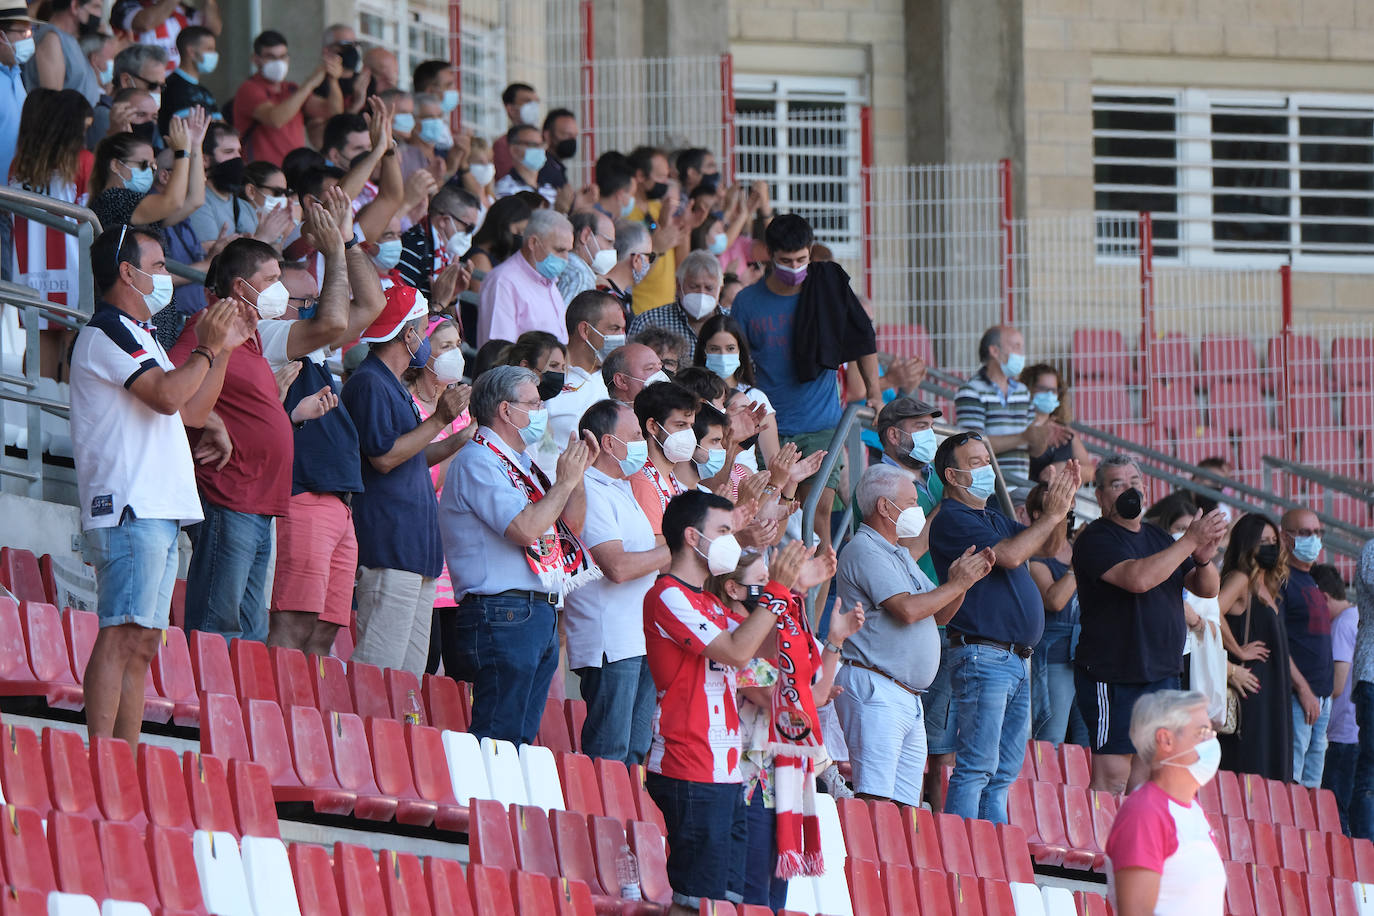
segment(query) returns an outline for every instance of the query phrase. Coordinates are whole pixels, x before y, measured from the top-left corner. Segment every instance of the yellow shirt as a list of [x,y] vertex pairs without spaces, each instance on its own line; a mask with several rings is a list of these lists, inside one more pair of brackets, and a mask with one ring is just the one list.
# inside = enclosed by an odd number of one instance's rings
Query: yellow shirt
[[[644,280],[635,286],[632,292],[632,312],[637,315],[656,307],[675,302],[676,290],[675,282],[676,266],[675,248],[658,255]],[[662,201],[650,201],[647,206],[647,217],[657,222],[661,213]],[[629,215],[629,220],[644,222],[646,218],[645,210],[636,205]]]

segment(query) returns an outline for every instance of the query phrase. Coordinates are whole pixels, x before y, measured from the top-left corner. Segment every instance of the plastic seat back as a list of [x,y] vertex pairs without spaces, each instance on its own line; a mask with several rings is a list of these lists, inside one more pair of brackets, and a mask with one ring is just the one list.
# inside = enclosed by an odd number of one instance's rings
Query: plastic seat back
[[1339,808],[1333,792],[1327,789],[1318,789],[1313,791],[1316,818],[1318,829],[1329,834],[1342,832],[1339,814]]
[[515,912],[532,916],[558,916],[551,887],[547,876],[520,871],[512,874],[511,879],[515,907]]
[[907,838],[905,834],[901,809],[895,803],[882,801],[870,801],[868,806],[873,828],[879,863],[910,865],[910,851]]
[[944,862],[934,817],[930,810],[923,808],[906,808],[904,812],[906,833],[911,854],[912,865],[917,869],[944,870]]
[[590,843],[586,815],[573,811],[552,811],[550,815],[550,824],[558,856],[560,873],[565,877],[584,881],[595,895],[604,893]]
[[345,790],[356,794],[353,812],[355,816],[373,820],[388,820],[397,813],[398,799],[385,797],[377,785],[363,722],[357,715],[331,711],[324,718],[330,753],[338,783]]
[[441,734],[436,728],[411,725],[404,728],[406,750],[411,768],[413,783],[419,797],[437,804],[435,821],[438,828],[467,831],[467,819],[454,794]]
[[228,646],[223,636],[203,631],[190,631],[187,635],[188,645],[197,692],[228,695],[237,697],[237,688],[229,658]]
[[284,916],[300,916],[300,909],[286,847],[278,838],[246,835],[241,842],[241,857],[249,898],[256,913],[272,913]]
[[983,910],[987,916],[998,916],[998,914],[1014,914],[1014,904],[1008,882],[991,878],[979,877],[977,881],[982,897]]
[[1350,838],[1339,832],[1329,833],[1320,834],[1325,837],[1327,845],[1327,856],[1332,875],[1337,878],[1352,881],[1357,880],[1357,874],[1352,843]]
[[312,655],[307,658],[311,666],[312,686],[315,697],[315,706],[322,712],[331,711],[354,712],[351,689],[344,665],[339,659],[331,656],[316,656]]
[[18,602],[11,598],[0,595],[0,684],[7,682],[18,685],[17,689],[8,689],[7,693],[22,693],[33,689],[35,678],[30,666],[25,649],[25,637],[20,619]]
[[595,909],[590,890],[584,882],[553,876],[549,881],[551,887],[558,916],[595,916]]
[[57,889],[49,848],[44,833],[41,815],[36,810],[6,805],[4,811],[6,822],[0,826],[0,859],[3,863],[6,880],[10,886],[33,888],[46,893]]
[[511,835],[511,829],[506,809],[502,803],[492,800],[475,800],[470,807],[469,846],[471,861],[509,871],[517,868],[517,859]]
[[670,904],[672,893],[666,870],[666,853],[663,833],[654,823],[633,820],[627,825],[628,839],[638,861],[640,873],[640,881],[644,899],[664,905]]
[[489,784],[494,797],[506,805],[515,804],[529,804],[517,748],[511,742],[485,737],[480,740],[480,746]]
[[237,701],[232,695],[205,693],[200,695],[201,733],[201,750],[224,760],[239,758],[252,759],[244,724],[242,710]]
[[949,891],[945,873],[923,868],[916,871],[915,880],[916,890],[922,916],[954,916],[955,912],[950,902]]
[[1252,863],[1256,861],[1254,846],[1249,823],[1242,818],[1234,817],[1225,818],[1228,849],[1230,860],[1242,863]]
[[52,811],[47,822],[47,838],[56,885],[60,891],[71,894],[82,894],[101,900],[109,896],[103,870],[94,865],[100,862],[100,852],[93,822],[87,818],[58,811]]
[[297,649],[285,647],[273,647],[268,650],[272,667],[275,689],[281,705],[287,707],[295,705],[317,706],[309,663],[304,653]]
[[390,717],[403,722],[407,712],[410,694],[413,690],[423,720],[420,724],[430,724],[426,717],[420,682],[414,673],[400,669],[385,669],[384,674],[384,681],[390,709]]
[[[1284,916],[1330,916],[1330,893],[1315,895],[1313,899],[1307,899],[1305,884],[1302,871],[1286,868],[1282,868],[1275,871]],[[1324,896],[1326,907],[1318,908],[1317,902]]]
[[467,731],[470,725],[466,707],[460,693],[458,682],[447,676],[425,674],[422,684],[423,698],[427,716],[426,725],[442,730]]
[[1278,839],[1272,824],[1267,823],[1253,822],[1251,826],[1255,859],[1255,864],[1268,867],[1279,867],[1282,863],[1282,858],[1278,843]]
[[220,758],[189,751],[185,751],[182,760],[182,771],[195,829],[233,833],[238,835],[224,761]]
[[99,630],[98,617],[95,613],[68,608],[60,617],[71,671],[77,683],[82,683]]
[[1231,916],[1256,916],[1255,906],[1250,878],[1248,871],[1250,865],[1234,861],[1226,861],[1224,865],[1226,873],[1225,912]]
[[1313,794],[1322,790],[1312,790],[1295,783],[1289,786],[1290,792],[1290,801],[1293,811],[1295,825],[1305,830],[1318,830],[1318,824],[1313,799]]
[[1081,745],[1065,742],[1059,745],[1058,751],[1065,784],[1088,787],[1091,780],[1091,766],[1087,750]]
[[[522,744],[519,748],[519,757],[529,803],[541,807],[546,811],[565,808],[563,793],[553,752],[546,747],[532,744]],[[633,794],[633,779],[630,780]]]
[[524,806],[512,805],[508,814],[510,832],[519,868],[524,871],[548,875],[558,875],[558,860],[546,812],[537,806]]
[[1005,882],[1007,877],[996,825],[989,821],[974,819],[965,821],[968,842],[973,864],[973,875]]
[[363,717],[372,716],[391,717],[391,710],[382,669],[372,665],[353,660],[348,663],[347,676],[353,703],[353,712]]
[[[243,703],[244,721],[251,749],[251,760],[265,766],[274,787],[284,786],[315,785],[315,780],[306,781],[293,765],[292,747],[282,715],[282,710],[277,704],[261,700],[248,700]],[[300,707],[293,707],[289,712],[292,716],[294,733],[294,723]]]
[[1274,780],[1266,780],[1264,786],[1267,793],[1270,813],[1274,824],[1295,826],[1294,816],[1289,788],[1289,784]]
[[476,737],[467,732],[444,731],[442,737],[453,792],[458,804],[469,807],[474,799],[488,799],[493,797],[479,743]]
[[1033,866],[1027,843],[1024,829],[1018,824],[999,824],[997,828],[1006,876],[1012,882],[1035,884]]
[[96,790],[97,800],[104,817],[109,820],[130,822],[142,831],[147,822],[133,751],[128,743],[120,739],[96,737],[91,739],[89,754],[91,773]]
[[574,751],[574,745],[569,733],[568,721],[565,712],[564,702],[551,698],[546,698],[545,705],[536,739],[538,744],[556,753],[570,753]]
[[44,583],[37,557],[27,549],[6,546],[0,548],[0,583],[20,601],[48,602],[55,600],[56,595],[49,595]]
[[1027,756],[1033,757],[1037,781],[1061,784],[1065,781],[1058,751],[1051,742],[1043,740],[1036,740],[1029,743]]
[[468,870],[468,880],[476,916],[507,916],[516,912],[506,872],[500,869],[474,863]]
[[624,763],[618,760],[598,759],[594,761],[602,796],[606,816],[623,821],[634,820],[637,815],[634,794],[628,771]]
[[615,896],[619,891],[618,872],[616,866],[619,853],[622,846],[627,845],[624,823],[614,818],[593,816],[588,819],[592,845],[602,886]]
[[297,897],[303,916],[342,916],[338,893],[330,860],[330,851],[315,844],[295,843],[288,849],[288,857]]
[[473,916],[471,897],[461,865],[457,861],[434,857],[426,857],[423,864],[425,884],[434,916]]
[[893,914],[920,913],[920,906],[917,899],[915,874],[909,866],[897,863],[886,863],[881,868],[881,880],[884,898],[888,912]]
[[886,916],[888,909],[878,871],[877,862],[851,856],[845,864],[851,901],[856,913]]
[[95,826],[105,872],[105,879],[109,895],[114,899],[139,902],[154,910],[158,909],[159,902],[145,844],[136,827],[129,823],[102,821]]
[[398,799],[399,803],[396,814],[399,823],[424,826],[434,823],[438,804],[421,799],[415,787],[411,762],[405,739],[405,729],[418,726],[405,726],[400,720],[372,718],[366,722],[367,743],[370,750],[372,767],[378,789],[384,795]]
[[1306,873],[1318,877],[1332,877],[1332,872],[1325,837],[1317,831],[1309,831],[1293,828],[1300,831],[1304,848],[1306,864]]
[[1253,864],[1246,867],[1250,877],[1255,909],[1257,916],[1285,916],[1274,867]]
[[577,699],[565,699],[564,704],[564,710],[568,725],[568,733],[575,752],[581,753],[581,735],[587,716],[587,707],[584,701]]
[[[147,853],[158,895],[164,906],[164,913],[173,912],[206,913],[194,859],[193,832],[153,825],[149,828],[146,839]],[[284,908],[280,912],[287,914],[292,912]],[[291,895],[294,900],[294,889]]]
[[379,869],[381,874],[383,895],[387,902],[388,911],[395,916],[433,916],[420,859],[414,855],[384,849],[379,856]]
[[972,854],[968,842],[964,819],[951,814],[939,814],[935,820],[943,858],[947,871],[963,875],[972,875],[976,873]]
[[229,650],[231,667],[240,699],[258,699],[279,702],[270,657],[264,643],[246,639],[235,639],[230,643]]
[[227,784],[232,801],[238,833],[242,837],[280,838],[280,828],[273,797],[271,781],[266,768],[252,761],[236,760],[230,762]]
[[47,773],[49,794],[54,808],[95,819],[100,817],[87,751],[80,735],[71,731],[49,727],[43,730],[43,756]]
[[169,627],[163,631],[156,656],[149,672],[158,694],[174,703],[173,722],[178,725],[198,728],[200,721],[198,693],[185,632],[177,627]]
[[879,856],[869,810],[869,803],[862,799],[854,798],[837,799],[837,809],[845,842],[846,850],[849,857],[872,862],[882,861]]
[[630,773],[638,810],[638,819],[655,823],[663,833],[666,829],[663,814],[648,792],[646,785],[647,770],[643,764],[635,764],[630,767]]
[[578,754],[556,755],[557,768],[560,774],[565,799],[568,809],[586,814],[604,815],[605,811],[596,777],[594,765],[591,758]]
[[30,729],[8,723],[0,724],[0,783],[4,791],[4,801],[14,805],[46,811],[52,807],[50,799],[43,750],[37,733]]
[[138,750],[138,775],[146,814],[150,823],[179,830],[190,831],[195,828],[187,795],[180,762],[174,749],[141,743]]
[[386,911],[378,865],[371,850],[362,846],[337,842],[334,847],[334,868],[341,906],[344,916],[372,916]]
[[1242,817],[1246,816],[1244,801],[1241,791],[1240,783],[1236,773],[1229,770],[1222,769],[1217,772],[1216,779],[1220,796],[1222,813],[1229,817]]
[[1269,803],[1268,781],[1263,777],[1253,774],[1242,774],[1240,777],[1241,789],[1246,808],[1246,815],[1252,822],[1267,823],[1273,823],[1273,818]]

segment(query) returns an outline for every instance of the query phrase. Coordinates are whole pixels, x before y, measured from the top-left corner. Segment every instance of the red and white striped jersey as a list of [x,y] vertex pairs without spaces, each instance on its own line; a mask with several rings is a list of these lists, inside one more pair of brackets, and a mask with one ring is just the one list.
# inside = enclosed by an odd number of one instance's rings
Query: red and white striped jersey
[[[69,307],[78,307],[79,276],[84,266],[80,262],[77,238],[15,214],[13,222],[13,281],[31,287],[51,302]],[[91,153],[84,151],[76,182],[60,182],[45,188],[22,188],[45,194],[54,199],[85,206],[87,202],[86,182],[89,172]],[[46,319],[41,319],[40,328],[48,327]],[[23,187],[12,181],[11,186]]]
[[137,43],[160,46],[167,54],[167,72],[170,73],[178,67],[180,58],[176,45],[176,37],[182,29],[190,25],[203,25],[203,16],[199,10],[192,10],[180,3],[161,25],[154,29],[136,33],[132,29],[133,19],[141,9],[154,6],[157,0],[117,0],[111,15],[111,23],[117,29],[130,35]]

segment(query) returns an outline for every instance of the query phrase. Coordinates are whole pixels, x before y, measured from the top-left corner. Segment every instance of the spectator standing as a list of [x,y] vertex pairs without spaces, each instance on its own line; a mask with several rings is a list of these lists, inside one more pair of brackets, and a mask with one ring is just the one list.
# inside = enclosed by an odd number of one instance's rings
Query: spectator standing
[[[539,95],[533,86],[518,82],[507,85],[502,93],[501,100],[508,117],[508,130],[522,125],[539,126],[540,112]],[[515,164],[513,155],[508,143],[508,133],[497,138],[492,147],[493,162],[498,176],[505,176]]]
[[202,151],[207,185],[204,204],[191,215],[191,225],[202,244],[210,244],[224,235],[253,235],[257,232],[259,217],[255,208],[238,195],[244,190],[246,170],[239,135],[230,124],[220,121],[210,123],[206,129],[203,142],[197,147]]
[[628,219],[634,208],[637,180],[634,167],[623,153],[612,150],[599,156],[594,167],[595,184],[599,196],[593,207],[615,221]]
[[1233,637],[1232,653],[1237,662],[1248,662],[1251,680],[1241,685],[1236,732],[1221,737],[1223,767],[1236,772],[1254,774],[1286,782],[1293,777],[1293,721],[1291,683],[1292,664],[1281,607],[1283,585],[1288,575],[1287,558],[1277,525],[1262,515],[1247,512],[1233,526],[1223,563],[1219,602]]
[[395,268],[405,282],[428,296],[437,278],[464,256],[472,245],[472,236],[479,222],[477,202],[468,192],[446,184],[430,199],[427,217],[401,235],[401,256]]
[[1178,689],[1186,627],[1183,600],[1184,589],[1205,598],[1217,594],[1219,582],[1211,561],[1226,527],[1221,516],[1213,513],[1191,523],[1177,541],[1158,526],[1143,521],[1144,483],[1139,467],[1127,456],[1115,455],[1104,459],[1096,469],[1096,498],[1103,515],[1078,533],[1072,552],[1081,611],[1081,633],[1074,658],[1076,699],[1091,736],[1093,788],[1120,793],[1138,785],[1146,778],[1146,761],[1133,757],[1129,712],[1140,697],[1159,690]]
[[146,675],[167,624],[178,565],[177,539],[181,525],[201,520],[191,453],[182,424],[215,402],[232,352],[249,336],[251,326],[237,300],[223,300],[203,313],[201,342],[189,364],[175,368],[147,328],[151,315],[170,302],[172,287],[159,241],[153,234],[123,226],[109,228],[91,247],[91,265],[101,302],[77,338],[71,389],[71,417],[85,556],[95,567],[100,628],[83,677],[87,728],[91,737],[112,736],[137,746],[142,723]]
[[595,576],[580,539],[586,511],[585,470],[599,454],[591,435],[569,443],[558,459],[557,481],[551,483],[527,453],[528,446],[543,437],[549,417],[537,392],[539,377],[532,369],[498,365],[479,375],[474,384],[471,410],[479,429],[451,463],[441,505],[443,545],[459,606],[459,630],[465,666],[451,675],[473,682],[472,734],[528,744],[535,738],[559,655],[557,610],[568,592]]
[[669,570],[655,581],[645,598],[643,616],[647,655],[658,697],[645,786],[664,816],[668,849],[667,873],[673,893],[671,916],[695,915],[703,898],[743,902],[747,829],[739,763],[741,749],[735,671],[748,665],[788,609],[793,586],[805,587],[801,578],[804,554],[799,542],[789,545],[772,565],[773,580],[762,589],[762,598],[742,622],[733,618],[717,596],[705,590],[707,576],[734,573],[742,552],[733,534],[732,502],[703,491],[689,491],[674,499],[663,516],[663,533],[672,558]]
[[1048,467],[1062,464],[1071,458],[1078,460],[1086,484],[1091,479],[1093,467],[1092,461],[1083,443],[1069,428],[1072,419],[1066,399],[1067,391],[1058,369],[1045,363],[1039,363],[1022,369],[1021,376],[1030,393],[1032,412],[1031,427],[1040,427],[1050,423],[1056,423],[1063,428],[1065,440],[1052,447],[1048,447],[1049,435],[1060,438],[1058,430],[1052,430],[1047,437],[1045,450],[1038,453],[1030,452],[1028,479],[1032,484],[1038,483]]
[[170,72],[181,64],[182,47],[177,41],[181,31],[193,26],[203,27],[216,37],[221,31],[221,18],[217,0],[202,0],[193,6],[179,0],[116,0],[109,19],[116,30],[128,33],[140,44],[158,46],[167,56],[166,71]]
[[1129,727],[1136,756],[1149,767],[1149,781],[1123,801],[1105,845],[1108,864],[1108,897],[1118,913],[1150,913],[1159,916],[1220,916],[1225,912],[1226,870],[1214,841],[1208,816],[1196,799],[1197,791],[1214,778],[1220,757],[1216,733],[1210,728],[1205,697],[1198,693],[1164,690],[1143,696],[1133,709]]
[[1334,683],[1330,610],[1326,598],[1311,573],[1312,566],[1321,554],[1323,527],[1315,513],[1307,509],[1291,509],[1281,518],[1281,534],[1288,560],[1288,576],[1282,588],[1283,618],[1291,658],[1293,735],[1294,745],[1293,780],[1311,789],[1320,786]]
[[554,204],[561,192],[566,199],[572,200],[563,190],[568,184],[566,164],[577,155],[579,127],[573,112],[562,107],[550,112],[543,120],[542,135],[546,151],[546,161],[538,176],[538,187],[550,187],[555,193],[555,200],[549,203]]
[[330,55],[314,68],[303,84],[297,85],[286,80],[290,62],[286,38],[279,32],[267,29],[254,39],[252,59],[256,72],[240,86],[234,97],[232,119],[249,151],[249,158],[281,165],[287,153],[305,145],[304,116],[301,109],[313,91],[328,78],[338,79],[342,71],[337,57]]
[[717,313],[706,319],[696,337],[692,364],[705,367],[722,379],[728,390],[742,393],[750,406],[762,406],[764,413],[755,444],[745,442],[737,460],[748,467],[758,470],[760,454],[766,466],[780,450],[775,411],[766,394],[755,385],[754,366],[747,337],[739,323],[728,315]]
[[194,25],[179,30],[175,40],[179,61],[177,68],[167,75],[158,120],[159,133],[165,135],[172,117],[187,117],[192,108],[201,107],[214,120],[222,120],[217,100],[211,90],[200,82],[203,77],[213,74],[219,63],[215,32],[202,26]]
[[917,565],[914,553],[927,524],[914,481],[899,469],[881,464],[866,468],[855,495],[864,522],[839,558],[837,588],[840,609],[857,605],[864,613],[864,626],[847,640],[841,654],[847,664],[836,679],[843,691],[834,701],[849,751],[855,792],[863,797],[893,800],[913,808],[921,805],[921,777],[926,765],[926,734],[921,695],[930,687],[940,663],[941,649],[937,623],[945,623],[957,613],[969,588],[992,570],[992,550],[970,548],[951,563],[946,583],[937,586]]
[[565,304],[554,282],[566,267],[572,248],[572,228],[566,217],[552,210],[540,210],[530,215],[520,250],[488,273],[482,284],[475,341],[479,346],[492,338],[513,340],[527,330],[541,330],[553,334],[566,344],[567,331],[564,320]]
[[601,371],[609,396],[624,403],[633,405],[644,388],[654,383],[670,381],[663,369],[660,357],[648,345],[633,343],[612,351],[605,359]]
[[585,290],[570,301],[565,316],[567,339],[567,365],[563,387],[548,402],[553,447],[562,448],[578,425],[583,413],[592,405],[610,396],[600,370],[607,356],[625,344],[625,321],[623,313],[613,296],[594,290]]
[[693,393],[671,381],[647,385],[633,399],[634,410],[648,446],[649,458],[643,469],[631,477],[631,485],[637,500],[649,519],[656,536],[662,534],[664,513],[672,500],[688,489],[676,476],[675,465],[691,459],[697,447],[693,426],[699,402]]
[[[167,74],[167,54],[162,48],[147,44],[133,44],[121,50],[115,55],[110,95],[102,95],[93,108],[94,118],[86,134],[88,148],[94,148],[107,134],[135,130],[143,140],[152,143],[160,142],[160,137],[156,136],[156,114],[159,108]],[[148,121],[131,117],[133,112],[127,98],[120,98],[125,103],[116,110],[113,96],[121,96],[125,89],[137,89],[149,93],[154,118]],[[145,128],[137,126],[145,123],[151,125]]]
[[1352,837],[1374,838],[1374,538],[1364,544],[1360,554],[1354,581],[1359,617],[1354,658],[1352,663],[1353,699],[1359,736],[1359,750],[1355,770],[1355,780],[1351,798],[1350,819]]
[[371,92],[378,94],[398,89],[399,85],[399,63],[395,53],[381,46],[374,46],[363,53],[363,67],[372,74]]
[[[354,340],[377,316],[386,303],[369,260],[359,246],[344,248],[352,236],[352,212],[346,195],[336,187],[326,198],[328,209],[313,201],[306,209],[303,235],[324,261],[321,283],[299,264],[284,269],[282,281],[296,306],[296,316],[259,321],[264,356],[275,373],[295,372],[283,402],[295,426],[291,497],[286,514],[277,520],[276,566],[270,605],[268,645],[298,649],[316,655],[329,655],[339,629],[351,623],[358,545],[352,518],[352,503],[362,491],[358,431],[348,410],[320,408],[338,406],[339,389],[325,363],[333,348]],[[310,317],[300,317],[306,302],[315,303]]]
[[429,314],[424,296],[409,286],[393,285],[385,291],[386,306],[359,339],[370,345],[368,355],[348,379],[340,397],[358,427],[364,492],[354,500],[353,520],[358,542],[359,579],[355,597],[358,634],[354,658],[381,667],[403,668],[419,676],[427,664],[436,582],[444,566],[436,500],[429,468],[453,454],[463,440],[454,437],[436,442],[436,438],[467,406],[469,391],[465,386],[447,389],[439,398],[434,413],[422,422],[402,378],[406,368],[425,368],[432,348],[425,334]]
[[635,314],[630,325],[630,336],[636,336],[649,327],[663,327],[690,341],[696,341],[707,320],[718,313],[717,304],[723,277],[718,259],[703,250],[687,254],[677,271],[677,298],[673,302]]
[[635,205],[626,219],[641,223],[650,234],[654,258],[646,275],[636,281],[633,291],[633,311],[635,315],[672,302],[677,264],[679,243],[684,245],[681,255],[686,255],[687,232],[683,228],[676,213],[679,197],[669,182],[670,172],[666,152],[650,147],[638,147],[628,157],[635,171]]
[[[323,133],[329,119],[345,112],[357,114],[366,102],[368,75],[362,73],[362,57],[354,28],[343,24],[332,24],[324,29],[322,36],[322,59],[338,58],[339,72],[336,78],[327,78],[312,94],[301,109],[305,117],[307,137],[312,146],[324,150]],[[336,161],[336,165],[347,168],[349,163]]]
[[1065,536],[1065,516],[1072,505],[1078,470],[1075,462],[1068,465],[1072,473],[1056,473],[1046,498],[1044,514],[1027,528],[987,503],[994,490],[995,473],[988,444],[977,432],[965,432],[945,439],[938,449],[933,463],[946,491],[932,525],[929,546],[940,581],[949,581],[951,567],[970,547],[978,551],[992,547],[995,564],[991,572],[970,588],[963,605],[947,625],[955,714],[960,725],[956,739],[956,760],[944,806],[944,812],[1001,823],[1006,821],[1006,792],[1022,766],[1031,720],[1028,660],[1043,628],[1043,604],[1027,566],[1030,556],[1056,554]]
[[[288,514],[294,456],[292,423],[283,407],[274,372],[264,356],[261,336],[255,331],[244,345],[235,349],[227,364],[225,382],[211,413],[200,425],[187,420],[193,450],[224,448],[225,437],[232,445],[227,461],[197,463],[196,473],[205,521],[188,529],[193,549],[187,576],[186,628],[262,641],[268,637],[266,600],[272,519]],[[281,271],[276,250],[254,239],[236,239],[219,254],[211,284],[217,299],[235,298],[255,310],[258,318],[274,318],[283,315],[290,295],[280,281]],[[203,312],[190,318],[170,355],[181,366],[195,357],[195,348],[201,345],[198,328]]]
[[[885,405],[878,415],[875,426],[883,451],[880,464],[902,471],[915,485],[920,506],[928,523],[933,520],[944,494],[944,487],[931,465],[938,446],[933,426],[936,419],[942,417],[942,411],[930,404],[911,397],[899,397]],[[936,575],[933,560],[928,551],[929,527],[916,537],[912,554],[929,580],[936,581]]]
[[[1054,420],[1034,425],[1035,413],[1029,388],[1018,379],[1025,367],[1024,338],[1020,331],[1008,325],[998,325],[987,330],[979,341],[979,359],[983,363],[977,373],[959,388],[955,402],[957,426],[984,433],[1009,487],[1030,479],[1030,454],[1040,455],[1068,441],[1068,431]],[[1127,720],[1123,718],[1122,729],[1126,728]]]
[[442,114],[447,115],[458,107],[460,97],[457,87],[457,75],[455,66],[446,60],[438,59],[424,60],[414,68],[412,75],[412,91],[416,94],[431,94],[440,99]]
[[[1032,658],[1032,739],[1047,740],[1057,747],[1069,737],[1075,743],[1086,744],[1089,738],[1081,715],[1076,715],[1073,657],[1081,630],[1076,578],[1071,566],[1072,544],[1068,537],[1055,556],[1032,556],[1029,569],[1042,598],[1045,614],[1044,630]],[[1044,512],[1045,484],[1037,484],[1025,498],[1026,518],[1032,523]],[[1072,525],[1072,515],[1066,523]]]
[[1333,693],[1330,718],[1327,732],[1328,742],[1321,786],[1333,792],[1340,815],[1342,830],[1347,836],[1351,834],[1349,814],[1359,748],[1359,732],[1352,695],[1354,681],[1352,665],[1358,629],[1358,609],[1348,600],[1346,586],[1335,566],[1315,564],[1310,571],[1327,603],[1331,619],[1333,654]]
[[36,51],[24,66],[24,83],[31,90],[41,87],[55,90],[70,89],[79,92],[89,105],[94,106],[101,96],[101,86],[96,74],[82,52],[78,37],[99,31],[103,8],[100,0],[53,0],[48,21],[35,29]]
[[[27,93],[22,79],[21,68],[33,54],[35,45],[31,28],[36,22],[27,16],[27,7],[21,6],[0,8],[0,170],[0,176],[8,179],[19,132],[21,116]],[[3,262],[8,270],[8,235],[6,235],[6,256]]]
[[541,182],[540,173],[547,161],[547,154],[541,132],[537,126],[521,124],[510,128],[505,138],[512,157],[512,168],[497,180],[495,192],[498,199],[510,196],[523,191],[536,192],[552,206],[556,196],[556,188]]
[[632,315],[633,289],[644,279],[656,257],[651,248],[651,239],[648,229],[641,223],[620,218],[614,223],[617,264],[602,276],[597,288],[607,290],[617,297],[627,315]]
[[569,257],[568,266],[555,282],[566,303],[570,303],[580,292],[596,288],[598,277],[613,269],[618,259],[615,253],[615,231],[613,221],[602,212],[595,210],[574,212],[570,217],[574,239],[573,249]]
[[604,576],[567,595],[564,622],[567,637],[568,667],[578,675],[588,712],[581,736],[581,752],[593,757],[622,760],[629,764],[642,763],[650,747],[656,693],[645,655],[643,619],[644,597],[670,559],[667,547],[657,544],[653,529],[636,500],[628,479],[642,470],[649,453],[634,412],[626,405],[607,399],[594,404],[580,417],[578,437],[592,436],[600,452],[586,474],[586,515],[582,539]]
[[90,208],[105,226],[126,223],[153,225],[166,220],[174,224],[190,215],[191,209],[185,205],[192,190],[203,196],[203,170],[200,153],[207,122],[204,111],[196,109],[189,120],[176,119],[170,124],[169,145],[174,151],[172,171],[162,193],[151,194],[156,172],[156,162],[152,146],[128,132],[106,137],[97,148],[89,186]]

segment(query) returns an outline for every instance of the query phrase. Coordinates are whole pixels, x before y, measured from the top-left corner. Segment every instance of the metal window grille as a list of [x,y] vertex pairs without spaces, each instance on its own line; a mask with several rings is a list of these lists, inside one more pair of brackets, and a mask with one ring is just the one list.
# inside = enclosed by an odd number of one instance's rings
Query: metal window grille
[[742,181],[763,180],[769,182],[775,211],[800,213],[812,224],[818,240],[831,248],[837,259],[856,263],[861,256],[863,209],[861,177],[861,95],[857,80],[737,75],[734,80],[735,108],[735,157],[737,177]]
[[448,59],[447,4],[441,0],[417,0],[408,7],[372,0],[360,0],[358,7],[359,25],[358,34],[365,45],[384,47],[397,55],[399,71],[403,84],[408,84],[408,75],[423,59]]
[[1145,210],[1155,217],[1157,257],[1208,266],[1276,267],[1289,262],[1297,269],[1374,273],[1374,97],[1357,95],[1249,93],[1186,89],[1168,91],[1101,87],[1094,91],[1094,209],[1108,219]]

